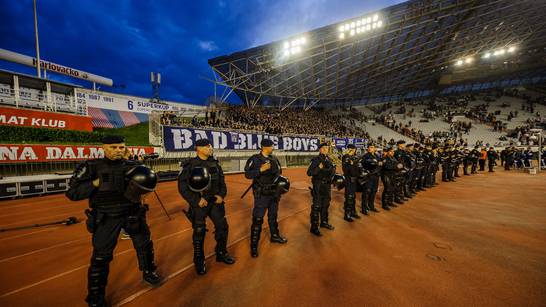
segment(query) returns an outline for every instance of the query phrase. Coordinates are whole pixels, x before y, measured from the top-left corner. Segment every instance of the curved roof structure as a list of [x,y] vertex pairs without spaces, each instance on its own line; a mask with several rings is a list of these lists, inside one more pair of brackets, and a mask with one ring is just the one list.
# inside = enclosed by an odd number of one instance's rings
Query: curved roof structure
[[376,11],[261,46],[210,59],[209,64],[218,77],[216,83],[230,87],[247,104],[275,104],[281,106],[350,103],[366,102],[375,97],[398,97],[407,93],[423,91],[433,92],[444,87],[463,82],[495,78],[500,76],[536,73],[546,66],[546,0],[414,0]]

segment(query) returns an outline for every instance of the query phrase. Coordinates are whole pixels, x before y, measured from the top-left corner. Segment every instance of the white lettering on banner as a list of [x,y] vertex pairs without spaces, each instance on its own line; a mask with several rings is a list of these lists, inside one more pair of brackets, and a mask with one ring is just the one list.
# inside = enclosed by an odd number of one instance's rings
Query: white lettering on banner
[[289,137],[283,137],[283,148],[284,150],[289,151],[293,149],[292,146],[292,139]]
[[227,146],[228,145],[227,140],[227,135],[224,133],[216,131],[212,131],[211,133],[213,138],[213,148],[218,149],[225,149]]
[[47,156],[46,157],[47,160],[53,160],[60,159],[62,154],[61,150],[57,147],[46,147]]
[[189,110],[188,116],[191,116],[196,114],[205,110],[204,106],[193,105],[184,103],[167,102],[167,101],[159,103],[150,101],[146,98],[114,94],[84,89],[76,89],[76,95],[81,103],[85,103],[90,107],[106,109],[112,110],[132,112],[149,114],[153,111],[174,111]]
[[38,159],[32,148],[33,147],[24,147],[24,148],[19,158],[19,160],[23,161],[29,160],[36,160]]
[[11,160],[13,161],[18,159],[18,157],[17,155],[19,147],[14,147],[16,146],[10,147],[6,147],[2,146],[1,148],[0,146],[0,161],[7,161]]
[[[101,147],[91,146],[65,146],[61,145],[57,146],[51,145],[12,145],[0,145],[0,162],[37,161],[52,161],[75,160],[95,159],[104,157],[104,152]],[[129,151],[134,155],[142,155],[146,154],[146,148],[138,147],[128,147]]]
[[311,139],[310,146],[310,151],[316,151],[320,148],[318,148],[319,143],[318,145],[318,139]]
[[239,150],[246,149],[246,138],[244,134],[237,133],[237,141],[234,145],[235,149]]
[[200,139],[208,139],[206,132],[203,130],[194,130],[195,136],[195,141],[196,141]]
[[100,158],[104,156],[104,149],[102,148],[91,147],[90,150],[89,159],[95,159]]
[[23,125],[25,124],[26,119],[28,119],[27,117],[17,116],[14,115],[7,118],[6,115],[0,115],[0,123],[4,124],[8,124]]
[[248,147],[247,149],[257,149],[257,144],[255,143],[253,143],[252,138],[253,135],[251,134],[246,134],[247,141]]
[[174,148],[177,149],[186,149],[190,148],[193,144],[192,145],[191,135],[192,137],[191,131],[190,131],[186,129],[172,129],[171,131],[173,135],[173,140]]

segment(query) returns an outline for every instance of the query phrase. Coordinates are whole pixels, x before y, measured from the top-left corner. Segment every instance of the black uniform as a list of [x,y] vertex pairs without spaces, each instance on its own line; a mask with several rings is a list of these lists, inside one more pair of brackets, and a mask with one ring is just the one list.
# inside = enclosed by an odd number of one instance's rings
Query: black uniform
[[469,175],[468,170],[469,165],[472,163],[472,157],[468,149],[465,149],[463,152],[464,157],[463,158],[463,171],[464,175]]
[[490,149],[487,153],[488,164],[489,172],[493,172],[494,166],[497,165],[496,161],[499,157],[497,152],[493,149]]
[[346,180],[345,185],[344,219],[351,222],[355,218],[359,218],[359,216],[356,212],[356,194],[358,179],[361,174],[359,167],[359,160],[356,155],[352,155],[345,154],[342,158],[342,166],[344,175]]
[[[208,216],[213,222],[215,229],[214,233],[216,242],[215,252],[217,261],[232,264],[234,261],[229,255],[227,251],[228,225],[225,215],[225,206],[224,202],[217,204],[215,195],[225,198],[227,191],[223,171],[218,160],[211,156],[207,160],[203,160],[199,157],[195,157],[186,161],[182,166],[178,179],[178,187],[180,195],[189,203],[190,208],[187,214],[192,223],[193,230],[194,262],[198,274],[206,274],[205,264],[204,245],[206,231],[206,217]],[[191,190],[188,183],[193,169],[197,167],[202,167],[207,169],[210,176],[210,184],[203,192],[195,192]],[[200,198],[207,200],[207,205],[203,207],[199,207]]]
[[[112,160],[104,158],[95,160],[89,160],[79,165],[72,176],[66,196],[73,201],[88,199],[91,210],[85,210],[88,217],[87,226],[92,236],[93,251],[88,272],[88,294],[86,301],[93,306],[101,306],[105,304],[104,297],[109,271],[109,264],[113,258],[113,252],[116,245],[120,231],[122,227],[130,236],[137,254],[139,268],[143,273],[144,279],[153,284],[159,283],[159,277],[155,272],[153,244],[150,237],[150,233],[146,220],[147,206],[140,203],[133,203],[124,196],[127,183],[125,179],[125,173],[130,169],[136,166],[138,162],[123,160]],[[101,179],[99,188],[94,187],[92,182],[97,178]]]
[[399,149],[395,151],[394,156],[395,159],[404,166],[402,170],[398,170],[395,174],[395,185],[394,202],[401,204],[403,203],[406,189],[406,184],[408,184],[408,172],[411,179],[412,175],[412,169],[407,165],[411,160],[408,154],[405,150]]
[[376,193],[377,193],[381,168],[380,161],[379,157],[375,154],[368,152],[362,157],[361,162],[362,168],[368,172],[368,178],[366,182],[365,188],[362,193],[362,213],[367,214],[368,210],[377,212],[374,205]]
[[[331,186],[332,178],[335,174],[335,166],[327,156],[320,153],[318,156],[312,159],[307,171],[307,175],[312,177],[312,204],[310,217],[311,231],[316,234],[320,234],[319,230],[319,226],[330,228],[332,227],[328,222],[328,210],[330,205],[331,195]],[[320,166],[322,163],[322,169]]]
[[381,178],[384,186],[382,194],[382,208],[386,210],[390,210],[389,206],[397,206],[392,202],[394,202],[395,192],[396,186],[395,185],[396,173],[398,169],[399,162],[394,158],[389,157],[385,156],[383,160],[383,164],[381,174]]
[[477,147],[470,152],[471,162],[471,174],[476,174],[477,172],[477,170],[478,162],[481,156],[481,154]]
[[[253,219],[251,229],[251,254],[254,258],[258,256],[258,245],[261,233],[264,215],[267,210],[268,222],[271,236],[270,241],[274,243],[287,243],[286,239],[280,236],[277,221],[278,205],[280,200],[280,192],[278,191],[274,182],[277,177],[282,174],[282,170],[279,160],[272,155],[265,157],[260,153],[254,155],[248,159],[245,168],[245,178],[253,180],[252,186],[254,198]],[[260,172],[260,167],[267,162],[271,162],[271,168],[263,172]]]

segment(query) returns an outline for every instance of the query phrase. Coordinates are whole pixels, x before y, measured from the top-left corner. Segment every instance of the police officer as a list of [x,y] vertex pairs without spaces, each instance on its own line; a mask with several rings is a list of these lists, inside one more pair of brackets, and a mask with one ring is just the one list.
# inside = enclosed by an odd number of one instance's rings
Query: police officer
[[479,159],[481,156],[481,154],[479,150],[479,146],[475,146],[473,150],[470,152],[471,160],[471,174],[476,174],[477,172],[477,168]]
[[381,179],[384,186],[381,199],[383,209],[387,211],[391,209],[388,207],[397,207],[394,203],[395,192],[396,186],[395,187],[396,172],[403,168],[403,164],[398,162],[394,157],[394,148],[389,146],[384,151],[385,156],[384,156],[382,161],[383,163],[381,173]]
[[206,270],[204,250],[204,243],[206,232],[206,217],[208,216],[214,224],[216,245],[215,249],[217,262],[221,262],[230,265],[236,262],[229,254],[227,250],[228,230],[228,224],[225,215],[225,205],[224,201],[227,191],[223,171],[218,160],[213,157],[213,149],[208,139],[200,139],[195,142],[196,153],[195,157],[184,162],[178,178],[178,187],[180,195],[189,203],[190,207],[187,215],[192,224],[193,232],[192,238],[194,250],[194,256],[193,260],[197,274],[202,275],[206,274]]
[[313,158],[307,170],[307,175],[312,177],[312,204],[310,218],[311,227],[310,228],[310,232],[317,236],[321,236],[319,226],[330,230],[335,229],[332,225],[328,223],[328,210],[330,205],[331,195],[331,189],[332,179],[335,174],[336,168],[328,156],[329,147],[327,143],[323,143],[319,145],[319,155]]
[[379,212],[374,206],[375,198],[378,189],[379,179],[380,174],[383,163],[380,159],[376,152],[376,148],[374,144],[370,143],[367,149],[367,153],[363,156],[361,160],[362,168],[368,172],[368,179],[362,193],[362,213],[368,216],[368,211]]
[[466,148],[463,151],[463,171],[464,175],[470,175],[468,172],[468,168],[471,163],[472,163],[471,160],[472,159],[470,151]]
[[92,240],[93,250],[88,271],[88,293],[86,300],[89,306],[106,306],[105,293],[109,271],[109,265],[113,258],[113,251],[117,243],[118,237],[122,228],[130,235],[137,254],[139,268],[143,273],[143,280],[153,286],[159,286],[161,278],[156,271],[153,246],[150,236],[150,231],[146,221],[147,206],[142,204],[141,199],[142,195],[153,190],[157,182],[157,178],[153,172],[144,166],[125,159],[128,150],[125,145],[124,137],[111,135],[103,138],[104,158],[86,161],[77,167],[70,181],[66,196],[73,201],[88,199],[91,210],[86,210],[88,231],[92,233]]
[[405,167],[396,171],[395,182],[395,187],[394,202],[398,204],[403,204],[404,200],[408,200],[404,198],[404,192],[407,180],[406,174],[409,172],[411,175],[411,168],[407,167],[410,160],[407,154],[405,147],[406,142],[404,140],[400,140],[396,143],[397,145],[397,149],[394,153],[394,158]]
[[487,157],[488,163],[489,172],[494,172],[494,166],[498,165],[497,164],[496,161],[499,157],[498,153],[497,153],[493,147],[490,147],[487,153]]
[[275,243],[283,244],[287,243],[287,239],[281,236],[279,233],[277,218],[278,208],[281,193],[278,188],[276,181],[282,173],[281,165],[278,159],[272,155],[274,143],[269,139],[263,139],[260,144],[261,146],[261,152],[250,157],[245,166],[245,178],[253,180],[252,186],[254,198],[253,219],[251,227],[251,236],[250,245],[252,257],[258,257],[258,246],[262,228],[263,220],[266,210],[268,217],[268,222],[270,230],[270,242]]
[[356,212],[356,191],[358,182],[358,178],[361,174],[359,167],[359,162],[356,156],[356,146],[353,144],[347,144],[347,152],[342,158],[342,167],[346,182],[345,187],[344,219],[349,222],[353,222],[353,218],[359,219],[360,217]]

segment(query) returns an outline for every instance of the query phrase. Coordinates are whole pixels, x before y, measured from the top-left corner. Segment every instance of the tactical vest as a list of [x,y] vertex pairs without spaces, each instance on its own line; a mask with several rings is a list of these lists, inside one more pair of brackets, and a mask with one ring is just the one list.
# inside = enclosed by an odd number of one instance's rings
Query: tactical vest
[[91,178],[100,178],[100,185],[89,198],[90,206],[100,212],[115,214],[125,212],[136,205],[124,197],[126,185],[125,178],[125,173],[132,167],[136,166],[135,162],[131,162],[124,160],[110,160],[106,158],[89,161],[90,170],[91,174]]
[[271,165],[270,169],[262,173],[256,178],[254,180],[254,184],[255,188],[261,188],[266,190],[271,189],[274,181],[280,174],[280,169],[281,167],[279,163],[277,158],[272,155],[266,158],[261,154],[257,154],[253,156],[253,160],[258,160],[261,162],[255,167],[260,168],[264,164],[269,161]]

